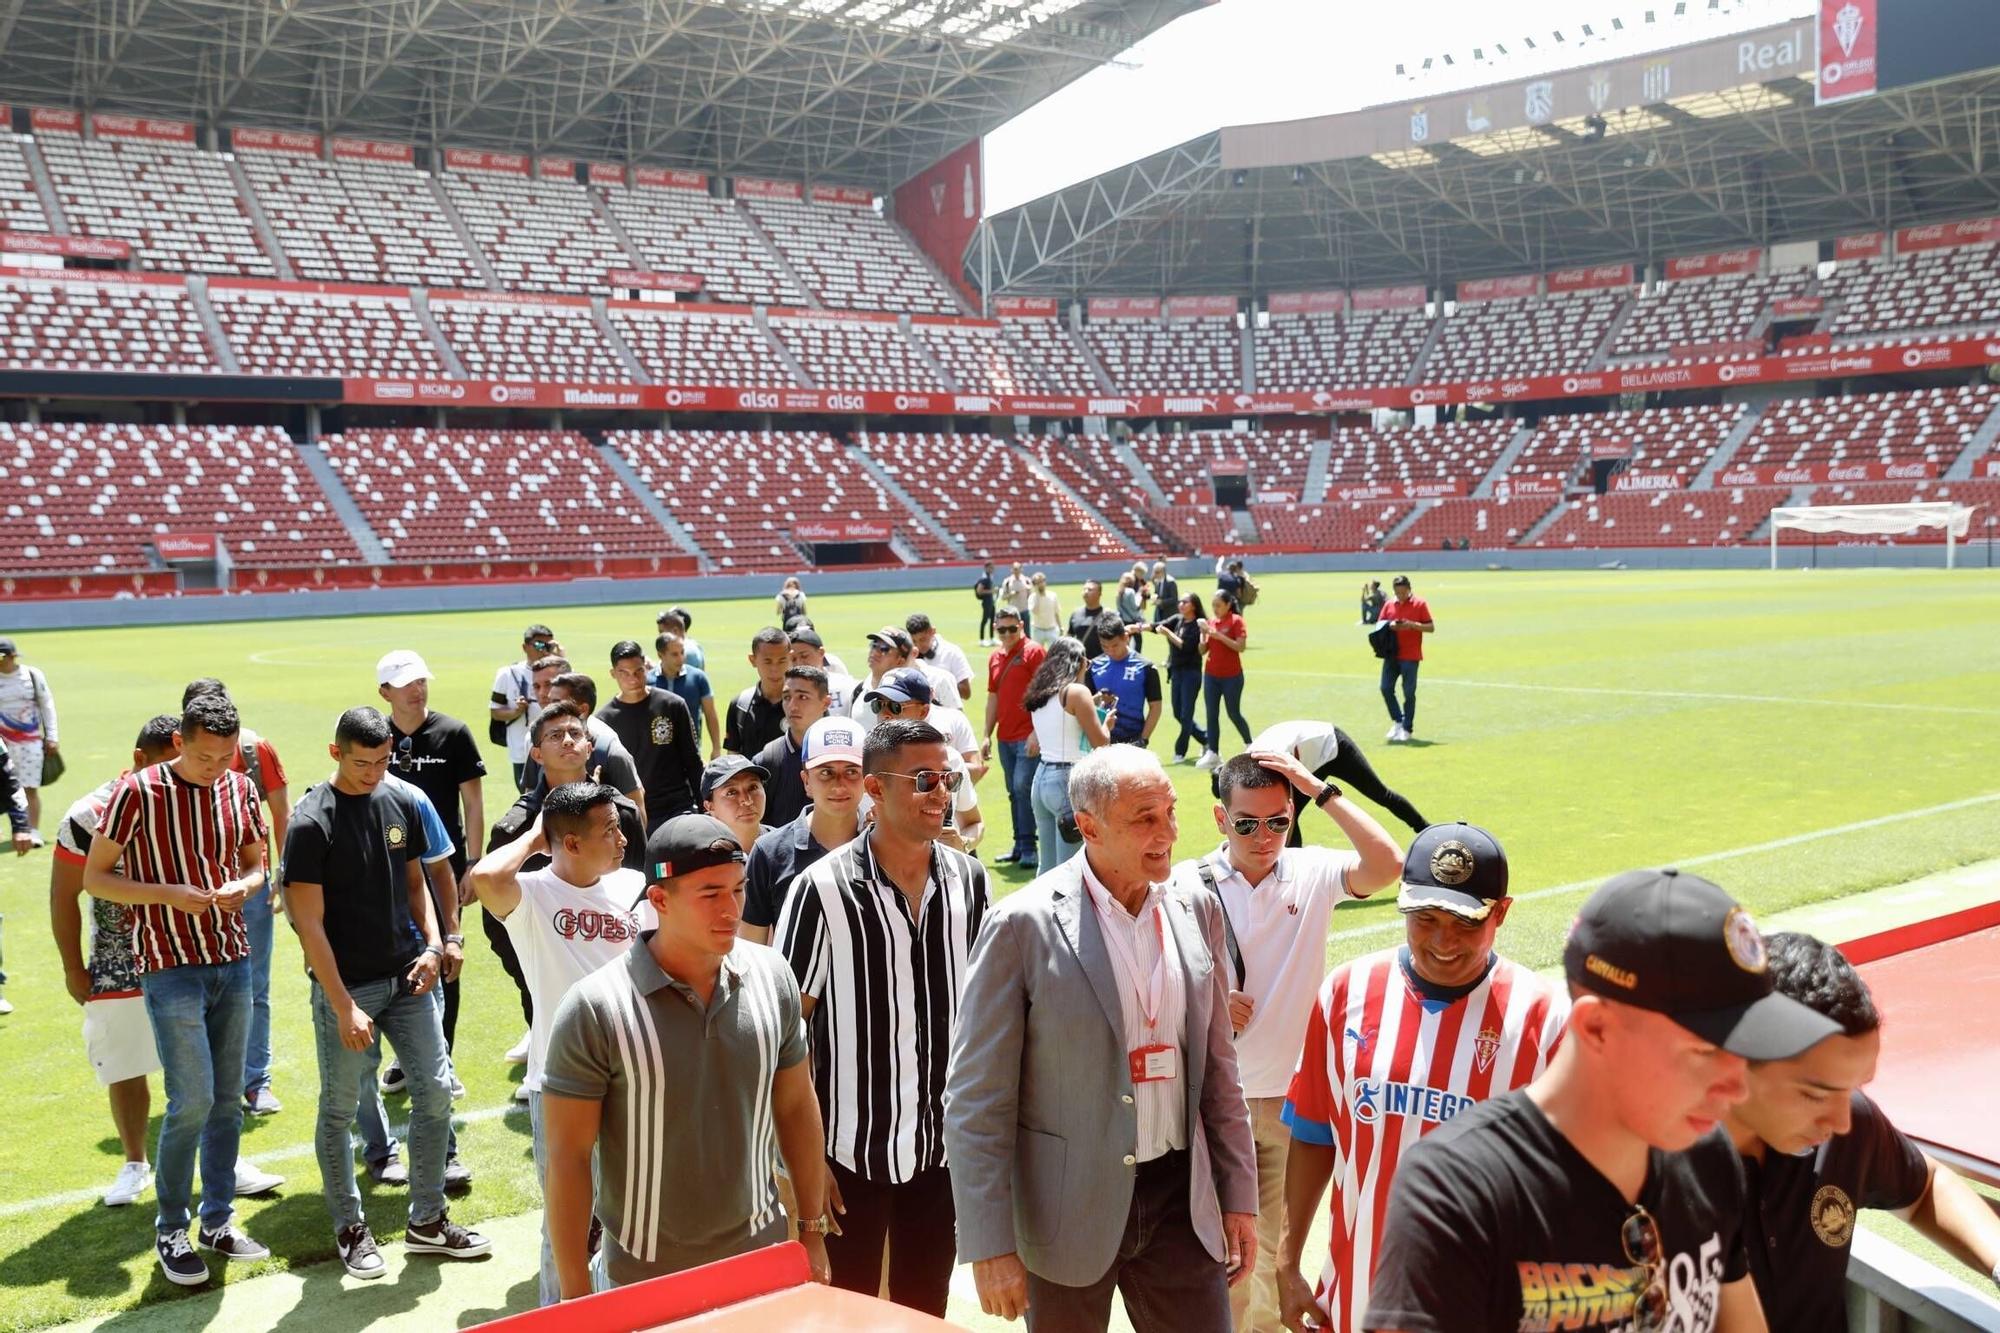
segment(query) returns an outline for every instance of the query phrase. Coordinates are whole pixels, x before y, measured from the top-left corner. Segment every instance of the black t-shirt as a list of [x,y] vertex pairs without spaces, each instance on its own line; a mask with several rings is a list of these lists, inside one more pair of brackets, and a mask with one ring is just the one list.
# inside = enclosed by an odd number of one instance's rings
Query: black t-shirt
[[427,853],[420,816],[411,797],[383,782],[366,795],[343,795],[330,781],[310,788],[293,808],[284,847],[283,883],[314,883],[323,887],[324,927],[343,984],[353,986],[397,975],[406,970],[420,951],[411,916],[406,866]]
[[1751,1267],[1770,1328],[1788,1333],[1846,1333],[1845,1277],[1857,1209],[1901,1210],[1919,1202],[1929,1182],[1929,1166],[1920,1149],[1896,1129],[1865,1093],[1851,1093],[1851,1128],[1807,1155],[1797,1158],[1767,1151],[1762,1163],[1745,1159],[1753,1226],[1747,1244]]
[[[1621,1193],[1558,1132],[1524,1092],[1515,1090],[1462,1112],[1412,1146],[1399,1165],[1380,1242],[1364,1329],[1430,1333],[1498,1333],[1503,1330],[1627,1330],[1647,1273],[1626,1258],[1620,1232],[1634,1210]],[[1715,1327],[1722,1285],[1745,1277],[1745,1184],[1741,1160],[1725,1131],[1719,1128],[1684,1153],[1654,1152],[1639,1201],[1659,1225],[1668,1313],[1659,1333],[1707,1333]]]
[[790,823],[776,827],[758,838],[749,854],[745,877],[745,900],[741,916],[744,924],[767,928],[774,927],[792,882],[797,876],[828,854],[829,850],[813,840],[810,832],[811,810],[809,805]]
[[463,782],[481,779],[487,771],[476,740],[464,721],[432,711],[413,733],[404,734],[390,721],[393,736],[392,772],[423,791],[430,799],[454,842],[453,870],[462,875],[470,851],[465,844],[460,788]]
[[[539,813],[547,792],[546,785],[523,793],[492,827],[486,849],[489,853],[515,841],[524,835]],[[622,868],[646,871],[646,831],[636,805],[621,794],[614,802],[625,847],[621,863]],[[552,862],[545,852],[527,858],[521,869],[526,872],[542,869]]]
[[977,599],[984,601],[992,598],[995,592],[993,580],[989,575],[982,575],[973,585],[973,590]]
[[1161,626],[1171,631],[1183,641],[1177,647],[1163,637],[1162,641],[1168,644],[1167,664],[1170,672],[1200,672],[1202,668],[1202,647],[1196,620],[1190,620],[1179,613],[1160,621]]
[[754,684],[738,694],[729,706],[725,724],[724,749],[751,758],[784,732],[785,724],[781,701],[768,699],[764,696],[760,685]]
[[766,785],[766,801],[765,820],[774,827],[781,827],[791,822],[808,803],[804,784],[801,749],[793,745],[788,734],[782,734],[753,756],[753,761],[767,770],[771,775]]
[[616,697],[598,709],[597,716],[611,728],[633,759],[639,781],[645,793],[646,821],[650,829],[672,816],[697,810],[696,794],[703,765],[697,748],[692,716],[685,702],[669,691],[651,687],[640,703],[626,703]]
[[1071,613],[1067,627],[1067,634],[1082,641],[1086,660],[1100,656],[1102,651],[1097,628],[1100,618],[1108,612],[1101,604],[1097,609],[1081,608]]

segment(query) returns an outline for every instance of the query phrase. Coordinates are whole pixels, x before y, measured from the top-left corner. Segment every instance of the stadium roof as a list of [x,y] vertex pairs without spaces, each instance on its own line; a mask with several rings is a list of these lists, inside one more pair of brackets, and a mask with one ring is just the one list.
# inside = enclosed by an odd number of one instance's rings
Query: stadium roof
[[526,151],[854,184],[886,190],[1003,122],[1206,0],[472,0],[0,0],[0,101],[174,117],[206,126],[241,125],[454,146]]
[[[989,292],[1053,294],[1240,294],[1498,276],[1803,240],[1994,212],[2000,205],[1993,108],[2000,99],[2000,69],[1815,107],[1814,49],[1780,29],[1609,66],[1306,121],[1224,128],[989,218],[966,258],[966,276]],[[1752,42],[1755,77],[1741,77],[1743,41]]]

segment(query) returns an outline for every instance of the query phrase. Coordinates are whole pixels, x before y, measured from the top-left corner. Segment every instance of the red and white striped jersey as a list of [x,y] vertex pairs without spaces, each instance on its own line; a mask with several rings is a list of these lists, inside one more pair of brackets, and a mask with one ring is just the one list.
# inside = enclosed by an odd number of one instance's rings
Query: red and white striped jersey
[[1330,1254],[1317,1289],[1333,1333],[1359,1333],[1395,1170],[1406,1150],[1427,1132],[1479,1101],[1525,1085],[1543,1069],[1563,1029],[1570,1005],[1561,987],[1501,958],[1477,987],[1454,1001],[1429,1000],[1409,982],[1397,948],[1358,958],[1330,973],[1319,992],[1283,1114],[1295,1138],[1338,1149],[1330,1193]]

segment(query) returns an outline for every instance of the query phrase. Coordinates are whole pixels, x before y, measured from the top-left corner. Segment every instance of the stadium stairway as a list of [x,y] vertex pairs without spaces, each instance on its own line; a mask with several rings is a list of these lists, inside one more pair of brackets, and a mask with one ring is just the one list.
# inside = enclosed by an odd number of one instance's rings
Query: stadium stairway
[[391,556],[361,510],[317,440],[294,441],[294,446],[306,467],[325,493],[331,508],[340,517],[368,566],[384,566],[393,563]]
[[240,160],[232,154],[225,158],[225,165],[236,188],[238,200],[251,224],[254,235],[275,266],[278,278],[287,281],[297,281],[297,275]]
[[1729,463],[1753,433],[1771,403],[1783,395],[1781,387],[1758,387],[1746,393],[1743,400],[1745,410],[1704,465],[1689,482],[1688,490],[1704,490],[1712,488],[1714,479]]
[[186,281],[190,303],[195,311],[220,369],[226,373],[235,374],[242,372],[234,350],[209,299],[207,278],[203,276],[190,274]]
[[1240,331],[1240,353],[1241,361],[1239,374],[1244,393],[1253,393],[1257,392],[1254,319],[1246,319],[1243,327]]
[[1248,509],[1238,509],[1230,511],[1235,534],[1243,545],[1252,546],[1260,544],[1264,539],[1258,528],[1255,518]]
[[803,365],[770,325],[767,306],[759,305],[753,308],[753,323],[777,358],[792,377],[796,385],[809,388],[818,387],[815,382],[806,372]]
[[430,307],[428,292],[421,288],[411,288],[411,304],[416,317],[451,376],[462,379],[469,378],[463,364],[438,324]]
[[425,180],[442,215],[449,220],[462,248],[481,277],[486,288],[497,291],[505,288],[490,264],[483,248],[479,243],[464,218],[453,204],[443,182],[434,175],[425,175]]
[[1410,371],[1404,381],[1405,385],[1422,384],[1428,362],[1444,332],[1444,319],[1441,311],[1433,318],[1424,340],[1412,362]]
[[1528,528],[1513,545],[1517,547],[1530,547],[1543,533],[1556,524],[1569,509],[1569,497],[1565,495],[1556,498],[1547,511]]
[[607,465],[660,527],[671,536],[678,546],[697,560],[703,572],[713,572],[714,563],[688,530],[682,525],[614,445],[600,437],[591,441]]
[[1132,534],[1111,521],[1108,516],[1091,504],[1037,458],[1031,451],[1017,444],[1014,448],[1030,471],[1050,486],[1052,490],[1066,498],[1131,551],[1138,552],[1150,549],[1153,544],[1151,532],[1144,534],[1146,541],[1135,541]]
[[1587,371],[1603,370],[1609,363],[1616,340],[1625,325],[1633,316],[1637,308],[1637,300],[1628,292],[1627,297],[1608,325],[1602,339],[1583,369]]
[[1381,538],[1381,550],[1391,550],[1404,533],[1414,526],[1422,516],[1438,506],[1440,501],[1436,499],[1418,500]]
[[1308,466],[1299,499],[1302,504],[1322,504],[1327,495],[1332,448],[1331,441],[1326,439],[1314,439],[1310,453]]
[[1966,447],[1943,474],[1943,481],[1971,480],[1976,462],[1991,451],[1996,439],[2000,437],[2000,403],[1996,403],[1994,409],[1969,438]]
[[594,186],[585,191],[590,205],[607,232],[617,243],[628,259],[634,271],[645,271],[649,269],[642,250],[618,220],[614,211],[610,208],[602,191]]
[[[1810,504],[1814,493],[1819,487],[1813,483],[1793,488],[1784,500],[1772,508],[1793,507]],[[1771,534],[1772,516],[1768,512],[1763,519],[1743,537],[1741,545],[1752,546],[1767,542]]]
[[1114,445],[1113,454],[1128,471],[1150,503],[1163,511],[1170,509],[1171,505],[1165,493],[1137,453],[1130,444],[1122,441]]
[[44,216],[50,234],[65,235],[72,234],[51,175],[38,147],[32,138],[18,138],[16,144],[29,169]]
[[1487,472],[1482,476],[1469,493],[1472,498],[1489,498],[1498,480],[1505,476],[1533,439],[1535,431],[1532,425],[1524,424],[1519,426]]
[[1077,322],[1080,316],[1073,307],[1068,320],[1059,320],[1062,334],[1067,337],[1096,378],[1098,391],[1108,394],[1116,394],[1120,391],[1084,336]]
[[914,334],[909,314],[898,315],[897,327],[900,334],[910,346],[918,360],[953,394],[961,392],[963,387],[955,376],[942,364],[923,340]]
[[[733,199],[732,203],[742,223],[757,240],[768,256],[791,283],[805,295],[808,307],[814,310],[827,309],[820,295],[791,263],[775,240],[745,203],[739,199]],[[801,384],[811,384],[809,380],[802,377]],[[771,337],[769,327],[765,326],[766,335]]]
[[605,297],[595,296],[590,299],[593,322],[634,383],[653,384],[655,380],[645,369],[640,359],[618,330],[608,314]]
[[851,455],[879,484],[886,492],[896,497],[909,511],[912,518],[939,540],[956,559],[966,561],[972,558],[962,543],[882,466],[880,462],[858,445],[851,443],[847,446]]

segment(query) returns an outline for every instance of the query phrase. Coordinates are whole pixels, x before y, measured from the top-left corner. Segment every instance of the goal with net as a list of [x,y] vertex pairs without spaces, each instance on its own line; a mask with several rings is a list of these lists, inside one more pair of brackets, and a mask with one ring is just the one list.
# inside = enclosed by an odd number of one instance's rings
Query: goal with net
[[1909,502],[1905,503],[1782,507],[1772,509],[1770,533],[1771,569],[1778,568],[1780,531],[1789,529],[1821,534],[1893,536],[1934,528],[1943,530],[1947,569],[1955,567],[1956,544],[1968,534],[1973,507],[1952,502]]

